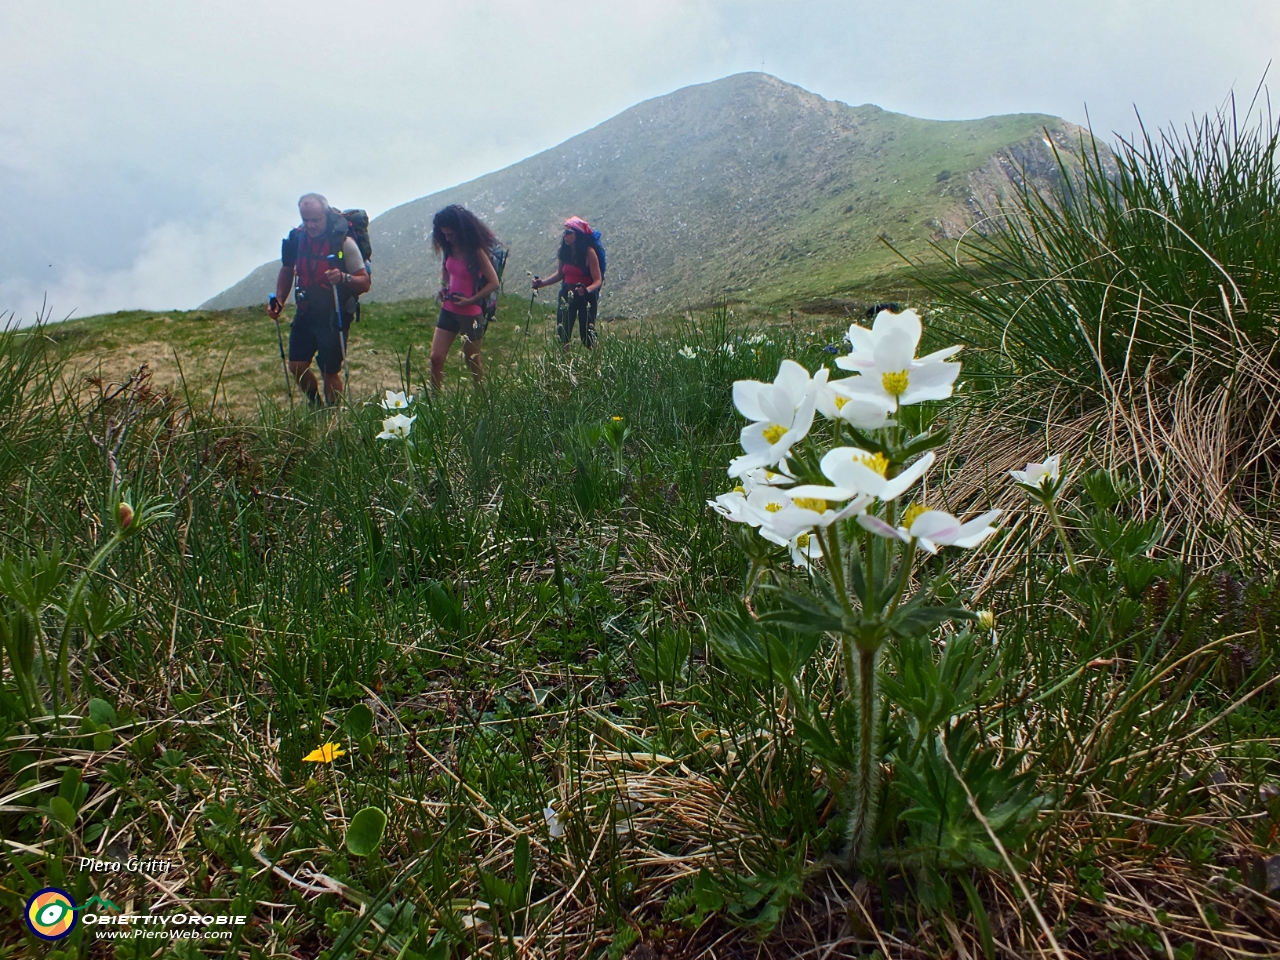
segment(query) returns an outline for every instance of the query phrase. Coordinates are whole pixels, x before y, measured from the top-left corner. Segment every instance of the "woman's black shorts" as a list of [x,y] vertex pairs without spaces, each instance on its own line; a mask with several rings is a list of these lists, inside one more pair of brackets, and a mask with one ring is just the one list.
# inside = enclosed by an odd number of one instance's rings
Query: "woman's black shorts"
[[477,343],[482,339],[485,328],[485,320],[483,314],[472,316],[461,315],[442,308],[437,319],[436,328],[457,334],[462,333],[469,342]]

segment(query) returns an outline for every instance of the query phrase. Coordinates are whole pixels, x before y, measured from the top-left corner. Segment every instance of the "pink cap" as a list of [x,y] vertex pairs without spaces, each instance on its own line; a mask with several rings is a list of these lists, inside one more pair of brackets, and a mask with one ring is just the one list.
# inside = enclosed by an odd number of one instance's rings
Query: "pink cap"
[[564,226],[575,231],[589,236],[592,232],[592,229],[586,220],[576,216],[572,216],[565,221]]

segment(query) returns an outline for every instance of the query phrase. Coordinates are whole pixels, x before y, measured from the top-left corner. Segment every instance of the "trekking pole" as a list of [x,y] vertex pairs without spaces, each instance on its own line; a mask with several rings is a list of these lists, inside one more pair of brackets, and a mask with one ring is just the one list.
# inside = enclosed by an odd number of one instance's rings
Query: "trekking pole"
[[[343,395],[347,394],[349,390],[349,371],[346,344],[343,334],[342,312],[336,283],[333,287],[334,304],[343,374]],[[337,257],[331,254],[327,259],[331,266],[336,267]]]
[[[532,316],[532,309],[538,290],[535,286],[532,290],[524,331],[524,335],[528,336],[529,327]],[[533,279],[535,283],[541,278],[535,275]]]
[[291,411],[294,405],[292,391],[292,381],[289,374],[288,365],[283,345],[282,333],[278,317],[279,299],[273,292],[268,299],[269,314],[275,311],[273,318],[277,332],[278,345],[290,403]]

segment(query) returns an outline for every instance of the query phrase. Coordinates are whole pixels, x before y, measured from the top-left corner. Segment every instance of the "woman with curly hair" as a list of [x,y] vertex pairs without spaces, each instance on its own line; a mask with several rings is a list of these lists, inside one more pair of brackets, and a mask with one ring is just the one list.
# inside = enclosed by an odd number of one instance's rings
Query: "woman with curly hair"
[[476,385],[484,378],[479,346],[485,330],[481,304],[499,287],[499,280],[488,253],[497,240],[494,233],[475,215],[460,205],[452,204],[437,212],[432,221],[432,249],[443,256],[440,287],[437,298],[441,305],[431,346],[430,359],[432,387],[437,390],[442,386],[444,366],[449,350],[460,332],[464,335],[463,353]]
[[562,281],[558,300],[557,331],[561,341],[567,348],[576,320],[582,342],[588,348],[595,344],[595,323],[603,275],[596,245],[596,236],[589,224],[580,217],[574,216],[565,221],[561,244],[558,255],[559,270],[550,278],[535,278],[532,285],[535,290]]

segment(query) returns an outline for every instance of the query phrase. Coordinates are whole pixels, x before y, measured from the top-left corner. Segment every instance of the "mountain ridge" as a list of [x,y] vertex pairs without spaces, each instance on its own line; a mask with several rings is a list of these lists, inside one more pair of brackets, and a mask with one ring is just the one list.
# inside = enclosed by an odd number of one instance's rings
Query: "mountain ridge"
[[[1016,189],[1025,171],[1041,187],[1059,178],[1058,156],[1073,160],[1085,130],[1049,115],[1019,114],[965,121],[920,120],[870,105],[850,107],[762,73],[743,73],[645,101],[549,149],[492,173],[394,207],[372,220],[374,287],[369,299],[392,300],[431,295],[440,269],[429,248],[430,216],[446,203],[463,203],[485,219],[511,249],[506,289],[523,289],[526,273],[551,274],[563,218],[577,213],[603,232],[611,263],[601,307],[603,315],[627,315],[684,308],[724,296],[773,302],[831,293],[900,261],[883,239],[908,256],[925,252],[928,240],[956,236],[991,212]],[[267,263],[201,306],[216,309],[261,303],[273,287],[279,260]]]

